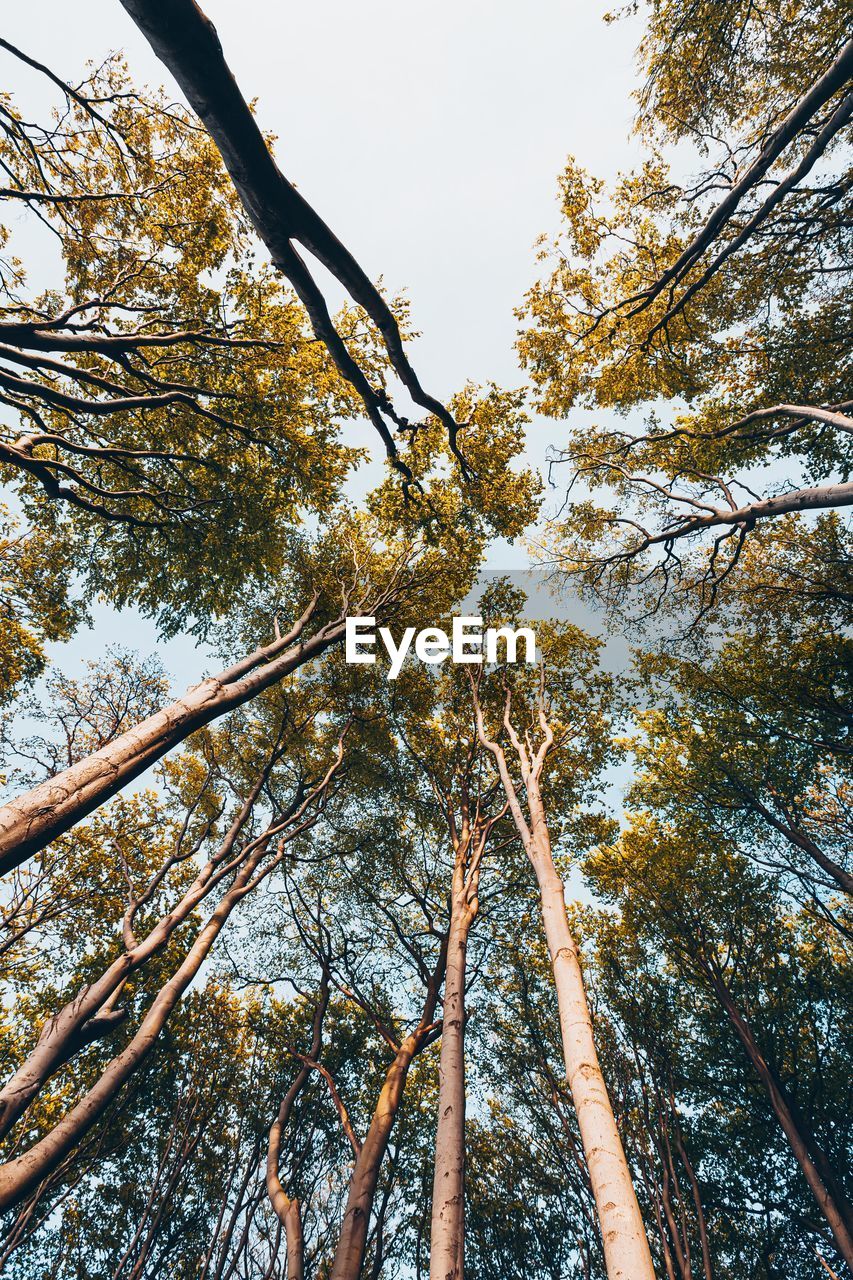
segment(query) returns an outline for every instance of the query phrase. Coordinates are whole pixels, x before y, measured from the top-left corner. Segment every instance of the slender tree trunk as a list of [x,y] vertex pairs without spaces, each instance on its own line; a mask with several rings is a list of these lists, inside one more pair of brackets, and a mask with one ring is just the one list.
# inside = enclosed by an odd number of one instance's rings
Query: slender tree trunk
[[714,993],[727,1014],[755,1071],[763,1085],[773,1111],[786,1137],[793,1154],[831,1231],[836,1244],[848,1267],[853,1271],[853,1216],[825,1152],[802,1124],[792,1101],[758,1046],[749,1023],[738,1008],[728,987],[719,974],[706,970],[709,974]]
[[[166,1186],[160,1196],[159,1204],[141,1247],[139,1254],[130,1274],[129,1280],[141,1280],[149,1263],[152,1251],[158,1238],[162,1233],[165,1216],[176,1191],[177,1186],[201,1139],[200,1129],[192,1142],[181,1151]],[[163,1257],[159,1262],[162,1269]]]
[[649,1200],[654,1210],[658,1238],[667,1280],[685,1280],[679,1267],[680,1278],[676,1276],[676,1262],[671,1242],[671,1232],[666,1211],[665,1184],[666,1172],[663,1168],[661,1178],[653,1154],[653,1149],[660,1160],[660,1148],[650,1114],[648,1092],[643,1065],[634,1045],[632,1046],[642,1104],[638,1145],[638,1163]]
[[370,1217],[381,1165],[402,1099],[409,1069],[413,1060],[426,1044],[433,1029],[432,1022],[447,960],[447,937],[445,937],[436,967],[429,980],[421,1019],[416,1029],[402,1041],[386,1075],[365,1141],[357,1158],[350,1182],[348,1198],[337,1247],[328,1280],[359,1280],[363,1264]]
[[651,1170],[643,1175],[649,1197],[654,1207],[659,1241],[667,1280],[677,1280],[673,1258],[663,1212],[661,1197],[653,1172]]
[[536,867],[544,924],[557,995],[565,1064],[599,1218],[609,1280],[654,1280],[654,1269],[646,1235],[629,1170],[598,1059],[577,947],[568,924],[563,887],[550,859]]
[[422,1046],[424,1037],[420,1028],[403,1041],[386,1075],[366,1138],[352,1174],[346,1208],[330,1274],[330,1280],[359,1280],[363,1263],[369,1222],[381,1165],[402,1098],[410,1065]]
[[376,1220],[374,1254],[370,1274],[370,1280],[380,1280],[385,1260],[385,1231],[387,1210],[393,1185],[393,1173],[397,1164],[399,1153],[399,1148],[391,1155],[391,1175],[386,1183]]
[[536,783],[532,779],[527,783],[532,822],[532,843],[529,852],[539,886],[543,920],[557,994],[564,1058],[601,1228],[608,1280],[654,1280],[654,1269],[642,1218],[597,1054],[578,951],[569,926],[563,886],[554,865],[549,836]]
[[675,1214],[671,1191],[671,1176],[670,1171],[664,1162],[662,1169],[662,1175],[660,1187],[660,1196],[663,1212],[671,1243],[673,1257],[681,1280],[691,1280],[691,1266],[684,1250]]
[[[656,1143],[663,1172],[662,1189],[667,1216],[673,1236],[674,1251],[683,1280],[691,1280],[693,1272],[692,1255],[683,1199],[667,1125],[664,1116],[659,1090],[655,1085],[657,1122],[657,1134]],[[676,1200],[678,1207],[678,1217],[676,1218]]]
[[287,1280],[304,1280],[304,1244],[300,1205],[297,1198],[288,1196],[280,1179],[279,1167],[281,1139],[292,1105],[310,1073],[309,1068],[303,1067],[284,1099],[269,1136],[266,1176],[266,1185],[271,1204],[285,1232],[286,1248]]
[[468,935],[476,913],[476,898],[470,901],[465,875],[465,846],[456,855],[451,898],[451,917],[445,985],[439,1072],[438,1120],[436,1134],[430,1246],[430,1280],[462,1280],[464,1273],[465,1156],[465,991]]
[[[220,1209],[198,1280],[207,1280],[208,1274],[216,1280],[221,1276],[224,1264],[249,1185],[255,1172],[261,1148],[261,1137],[257,1136],[253,1144],[228,1215],[228,1221],[223,1233],[222,1228],[226,1213],[229,1208],[229,1198],[234,1188],[234,1180],[240,1164],[240,1155],[239,1138],[236,1158],[232,1163],[228,1180],[220,1205]],[[217,1264],[212,1268],[214,1254],[217,1254]]]
[[473,692],[478,736],[494,756],[512,817],[537,877],[545,933],[556,989],[564,1059],[599,1221],[608,1280],[655,1280],[654,1266],[631,1175],[598,1059],[577,946],[569,925],[563,885],[556,871],[539,781],[546,757],[555,739],[545,709],[543,665],[537,713],[544,738],[534,755],[529,737],[522,743],[510,719],[511,695],[507,694],[503,722],[518,757],[527,797],[530,823],[526,820],[501,744],[488,738],[475,686]]
[[673,1101],[672,1105],[676,1123],[676,1131],[675,1135],[677,1151],[688,1176],[696,1215],[703,1261],[703,1274],[704,1280],[714,1280],[713,1267],[706,1220],[698,1180],[691,1160],[685,1146],[680,1126]]
[[[105,1109],[151,1051],[174,1008],[195,977],[234,908],[249,890],[253,876],[264,853],[263,845],[242,867],[231,886],[197,936],[184,960],[172,976],[159,991],[136,1033],[122,1052],[109,1063],[93,1086],[59,1122],[27,1151],[0,1167],[0,1211],[14,1207],[49,1174],[55,1170],[64,1158],[101,1117]],[[276,862],[274,858],[262,874],[268,872]]]
[[344,619],[323,626],[303,642],[301,635],[314,609],[314,602],[288,635],[193,688],[181,698],[124,732],[104,747],[0,808],[0,875],[10,871],[72,827],[198,729],[247,702],[344,638]]
[[[287,1270],[286,1280],[304,1280],[304,1243],[300,1204],[298,1200],[287,1195],[280,1177],[280,1157],[282,1137],[297,1097],[310,1076],[311,1068],[304,1062],[283,1100],[269,1135],[266,1171],[266,1187],[273,1208],[285,1233]],[[322,1033],[322,1025],[329,999],[329,984],[328,971],[324,970],[319,999],[313,1020],[312,1037],[309,1054],[315,1061],[319,1056]]]

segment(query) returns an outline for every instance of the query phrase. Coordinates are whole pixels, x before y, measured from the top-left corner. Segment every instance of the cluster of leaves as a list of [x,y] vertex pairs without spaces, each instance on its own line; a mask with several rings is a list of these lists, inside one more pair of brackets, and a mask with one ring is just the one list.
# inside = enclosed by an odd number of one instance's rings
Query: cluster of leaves
[[[639,585],[701,587],[703,604],[713,605],[717,587],[736,566],[745,539],[757,522],[794,510],[850,504],[849,273],[851,227],[849,149],[853,55],[844,20],[824,6],[697,5],[674,2],[652,5],[640,55],[645,74],[637,128],[648,157],[637,171],[620,176],[610,192],[571,159],[560,179],[561,228],[556,238],[541,245],[545,275],[526,297],[519,348],[546,413],[569,417],[578,407],[611,414],[593,428],[579,421],[556,460],[568,464],[580,498],[554,526],[550,550],[557,565],[611,598]],[[696,166],[701,172],[691,180],[676,176]]]
[[[641,654],[630,685],[599,669],[601,645],[568,623],[538,624],[543,667],[405,667],[395,684],[330,652],[182,744],[145,788],[122,791],[0,884],[1,1059],[16,1088],[0,1095],[5,1174],[56,1145],[0,1224],[0,1266],[26,1278],[284,1280],[287,1241],[273,1186],[300,1212],[306,1276],[322,1280],[336,1269],[343,1223],[362,1215],[365,1277],[426,1274],[454,837],[473,812],[495,820],[476,878],[476,917],[468,945],[466,1269],[470,1276],[600,1280],[605,1264],[587,1164],[563,1064],[553,985],[532,873],[507,809],[500,771],[477,730],[538,742],[545,712],[554,740],[541,790],[560,874],[584,891],[572,908],[605,1076],[659,1273],[673,1280],[810,1280],[845,1267],[824,1201],[849,1206],[851,968],[850,547],[833,492],[812,524],[735,486],[736,469],[797,464],[800,482],[848,481],[845,255],[850,225],[843,17],[828,6],[656,2],[649,9],[639,121],[651,158],[611,194],[571,162],[561,180],[563,234],[542,251],[551,275],[529,294],[521,350],[546,411],[563,416],[579,405],[646,417],[642,432],[574,429],[567,452],[577,473],[634,514],[578,502],[554,529],[557,559],[592,585],[625,588],[648,575],[647,551],[663,546],[662,581],[688,566],[687,586],[709,583],[720,626]],[[210,133],[162,95],[137,93],[114,58],[76,89],[56,81],[61,107],[48,127],[0,99],[1,193],[61,247],[62,286],[35,295],[13,256],[0,261],[0,460],[27,525],[3,525],[0,699],[9,699],[43,670],[45,641],[67,638],[96,594],[156,615],[165,634],[194,628],[238,663],[316,600],[311,626],[322,628],[374,593],[394,629],[441,621],[469,591],[490,538],[520,536],[537,513],[539,479],[519,463],[526,419],[523,393],[469,386],[417,426],[393,417],[385,390],[392,357],[370,309],[339,316],[336,332],[370,384],[366,400],[258,249]],[[168,690],[160,666],[117,650],[76,680],[52,674],[3,729],[13,784],[58,780],[164,705]],[[344,480],[359,457],[340,431],[364,404],[402,428],[386,478],[357,511],[344,500]],[[627,754],[635,770],[621,827],[601,801],[606,769]],[[128,968],[45,1068],[39,1053],[125,960]],[[500,582],[480,602],[485,623],[523,622],[523,600]],[[734,551],[682,557],[672,548],[708,528],[733,530]],[[143,1044],[153,1014],[208,936],[182,997]],[[366,1208],[346,1209],[371,1141],[372,1184]],[[671,177],[688,145],[703,157],[704,173],[691,185]],[[106,1090],[114,1065],[139,1048],[135,1068]],[[613,736],[631,697],[639,704],[625,738]]]

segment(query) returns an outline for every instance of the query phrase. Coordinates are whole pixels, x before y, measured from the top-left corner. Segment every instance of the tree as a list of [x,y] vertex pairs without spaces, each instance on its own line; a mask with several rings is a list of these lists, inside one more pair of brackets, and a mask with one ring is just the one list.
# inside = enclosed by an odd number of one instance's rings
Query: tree
[[[539,622],[536,662],[405,663],[394,673],[345,661],[346,619],[364,613],[399,635],[447,622],[473,590],[489,543],[521,536],[538,514],[541,479],[523,463],[526,391],[467,384],[444,402],[425,389],[410,360],[408,305],[384,293],[280,169],[209,21],[193,0],[121,0],[188,103],[136,87],[118,54],[74,84],[3,39],[26,91],[0,97],[0,197],[15,215],[0,233],[0,468],[9,493],[0,538],[2,808],[0,812],[0,1268],[31,1280],[390,1280],[616,1280],[813,1280],[852,1268],[850,1138],[850,543],[840,509],[849,504],[848,268],[853,42],[837,8],[654,0],[646,15],[636,130],[646,163],[605,189],[570,161],[561,181],[563,227],[525,304],[520,348],[541,407],[556,417],[584,408],[628,416],[622,428],[573,420],[564,459],[589,492],[557,514],[546,537],[560,580],[606,598],[608,635],[639,607],[654,620],[632,629],[634,673],[601,670],[601,644],[567,622]],[[155,618],[161,635],[203,638],[213,658],[179,698],[156,659],[112,648],[73,679],[47,666],[48,644],[71,636],[95,600]],[[348,481],[366,453],[350,444],[346,424],[365,413],[386,450],[384,476],[356,505]],[[520,625],[523,595],[499,580],[478,598],[485,625]],[[330,271],[347,302],[334,318],[310,260]],[[54,242],[45,291],[27,276],[36,245]],[[617,786],[630,771],[621,817],[613,817]]]
[[[393,730],[411,759],[427,795],[418,798],[419,805],[437,810],[438,840],[447,842],[450,866],[449,925],[442,1007],[441,1038],[430,1234],[429,1264],[431,1280],[461,1280],[465,1272],[466,1064],[466,992],[469,982],[468,941],[480,909],[480,883],[485,857],[512,842],[514,835],[501,829],[509,808],[490,760],[479,743],[468,683],[468,666],[446,667],[438,672],[409,672],[406,684],[395,686],[389,713]],[[482,605],[487,615],[491,604],[487,598]]]
[[332,272],[379,330],[392,367],[416,404],[444,424],[450,449],[465,474],[468,467],[456,441],[459,425],[451,413],[424,391],[405,354],[397,322],[375,286],[337,238],[278,169],[228,66],[214,28],[193,0],[167,5],[158,0],[121,0],[125,8],[177,80],[217,146],[249,216],[279,270],[291,281],[310,318],[316,334],[325,343],[342,375],[354,386],[393,461],[397,453],[385,419],[398,429],[409,431],[412,425],[397,414],[384,394],[377,395],[351,357],[331,322],[322,295],[291,242],[298,241]]
[[[542,635],[543,657],[540,665],[538,688],[518,690],[508,683],[502,710],[494,716],[498,728],[488,729],[481,702],[474,690],[478,735],[483,746],[493,754],[510,810],[539,886],[543,923],[557,991],[564,1058],[595,1200],[609,1278],[655,1275],[646,1234],[606,1086],[599,1063],[577,947],[568,922],[563,884],[555,868],[542,780],[550,750],[581,741],[588,752],[605,756],[607,747],[600,730],[608,682],[593,675],[595,645],[574,628]],[[546,686],[546,660],[554,674]],[[520,797],[522,786],[527,810],[526,815]],[[508,763],[507,750],[512,751],[513,767]]]
[[68,585],[71,563],[68,550],[59,540],[35,530],[26,531],[4,508],[0,508],[0,608],[3,620],[0,659],[0,704],[12,701],[20,687],[33,681],[45,668],[44,642],[67,639],[82,616],[80,606],[69,596]]
[[[0,399],[7,417],[0,466],[16,487],[29,523],[66,550],[66,561],[78,565],[87,593],[103,593],[119,605],[131,602],[157,618],[165,635],[189,628],[202,634],[248,583],[282,571],[292,551],[290,535],[300,519],[328,508],[358,455],[340,440],[340,424],[354,413],[355,402],[309,331],[297,303],[261,263],[214,147],[185,111],[162,95],[137,93],[120,59],[114,57],[75,91],[36,63],[34,73],[58,90],[56,119],[32,124],[28,106],[7,102],[0,131],[0,160],[8,180],[1,199],[29,224],[31,238],[51,254],[56,241],[63,273],[42,295],[29,288],[24,264],[7,261],[0,286]],[[353,322],[342,320],[357,349],[365,345]]]
[[[839,945],[827,936],[827,923],[786,915],[766,878],[749,869],[742,857],[723,848],[698,820],[683,813],[678,829],[657,821],[653,815],[639,813],[616,848],[601,850],[591,868],[597,888],[619,906],[628,929],[647,946],[661,948],[685,982],[696,985],[723,1012],[758,1085],[832,1234],[833,1247],[846,1262],[849,1254],[849,1210],[843,1175],[833,1154],[840,1136],[831,1117],[840,1100],[830,1095],[805,1101],[810,1062],[833,1083],[845,1079],[844,1067],[822,1061],[836,1046],[828,1042],[820,1025],[837,998],[844,1004],[847,980]],[[787,1002],[804,1001],[798,1017]],[[803,1068],[791,1070],[789,1051]]]
[[698,815],[723,838],[762,865],[778,868],[783,885],[823,913],[853,891],[844,834],[849,772],[845,742],[849,718],[849,642],[845,634],[845,607],[824,599],[820,607],[809,607],[805,591],[786,591],[780,557],[805,581],[816,578],[828,560],[827,550],[838,538],[841,554],[834,582],[843,584],[844,533],[831,517],[815,538],[806,539],[798,528],[781,526],[777,545],[763,539],[746,550],[737,582],[724,595],[730,637],[680,652],[669,649],[646,653],[639,662],[649,709],[639,717],[642,735],[635,744],[639,773],[629,798],[637,808],[648,807],[676,822],[685,811]]
[[[91,1088],[61,1120],[22,1155],[15,1156],[0,1169],[0,1200],[5,1208],[19,1203],[74,1148],[148,1054],[175,1006],[193,980],[235,907],[264,880],[289,852],[288,845],[317,820],[342,760],[342,745],[325,769],[297,774],[295,787],[277,795],[271,791],[271,814],[254,835],[243,831],[263,790],[273,784],[273,772],[282,755],[284,724],[272,734],[266,755],[250,790],[222,839],[185,891],[158,920],[156,910],[144,936],[137,937],[138,918],[143,908],[150,910],[169,871],[189,862],[211,830],[204,824],[195,841],[183,846],[184,829],[163,864],[142,875],[138,888],[128,872],[128,904],[121,923],[122,953],[44,1024],[37,1044],[5,1086],[2,1108],[2,1130],[7,1133],[53,1072],[88,1043],[110,1031],[126,1014],[116,1004],[130,975],[170,942],[174,933],[214,889],[224,889],[208,919],[198,928],[183,959],[171,970],[127,1045],[109,1062]],[[298,739],[304,741],[304,725]]]
[[[527,296],[520,349],[547,412],[565,415],[578,405],[645,419],[641,431],[608,426],[576,429],[563,455],[577,481],[609,492],[608,506],[582,499],[554,531],[555,562],[610,597],[642,585],[661,594],[670,583],[698,587],[703,609],[711,606],[753,529],[789,513],[840,508],[853,502],[848,476],[851,421],[844,333],[849,320],[849,175],[845,168],[852,102],[853,45],[839,16],[803,4],[768,16],[748,6],[684,5],[676,1],[654,6],[639,55],[647,78],[639,94],[638,132],[650,153],[641,170],[621,178],[605,204],[602,184],[570,161],[560,183],[563,233],[541,252],[550,272]],[[663,153],[677,144],[703,165],[696,181],[678,181]]]

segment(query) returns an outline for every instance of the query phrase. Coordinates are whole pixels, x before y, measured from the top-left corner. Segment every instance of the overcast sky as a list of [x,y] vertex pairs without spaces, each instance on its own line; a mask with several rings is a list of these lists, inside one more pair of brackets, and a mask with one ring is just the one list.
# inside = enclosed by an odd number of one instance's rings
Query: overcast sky
[[[433,0],[429,5],[388,0],[314,0],[312,4],[272,3],[267,0],[208,0],[202,5],[218,29],[226,56],[246,97],[256,99],[261,126],[277,135],[278,162],[374,279],[382,275],[390,292],[408,291],[414,326],[423,333],[412,351],[413,363],[431,392],[446,399],[468,379],[517,386],[523,381],[513,350],[517,322],[513,314],[535,272],[533,242],[556,224],[556,177],[569,153],[606,178],[637,160],[630,134],[639,21],[603,22],[608,6],[595,0]],[[169,83],[168,77],[116,0],[33,0],[4,11],[4,36],[69,80],[80,79],[85,62],[123,48],[137,82]],[[102,618],[98,633],[73,642],[71,652],[101,651],[105,633],[143,648],[154,647],[154,628],[134,622],[134,635],[123,636],[130,620]],[[565,427],[537,419],[529,430],[529,460],[542,466],[548,443],[560,443]],[[195,676],[197,661],[185,642],[170,645],[163,655],[178,680]],[[498,546],[488,560],[495,569],[522,565],[522,550]],[[21,76],[10,57],[2,56],[2,86],[15,89]]]

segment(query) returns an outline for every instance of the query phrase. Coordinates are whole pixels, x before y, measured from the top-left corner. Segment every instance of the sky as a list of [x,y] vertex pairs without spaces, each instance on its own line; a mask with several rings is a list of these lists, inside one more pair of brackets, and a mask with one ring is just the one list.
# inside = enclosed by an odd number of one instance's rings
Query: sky
[[[514,387],[524,383],[515,355],[516,308],[536,274],[534,242],[557,224],[556,179],[569,153],[606,180],[637,161],[637,143],[631,139],[638,18],[604,22],[608,6],[596,0],[433,0],[429,5],[391,0],[321,0],[299,5],[258,0],[203,0],[203,8],[217,27],[225,54],[247,99],[256,99],[260,126],[276,135],[277,161],[373,278],[382,277],[389,292],[407,291],[419,339],[411,346],[412,361],[427,389],[445,401],[469,379]],[[33,0],[4,12],[4,36],[72,82],[81,77],[85,62],[122,48],[136,82],[171,85],[169,78],[117,0]],[[68,668],[118,642],[146,651],[158,649],[177,686],[198,682],[204,661],[187,639],[158,643],[154,625],[133,612],[96,607],[96,628],[53,650],[55,660]],[[561,444],[566,425],[537,417],[528,431],[527,461],[544,468],[548,446]],[[518,569],[527,561],[523,548],[496,544],[487,559],[490,569]],[[13,91],[22,77],[15,61],[3,54],[0,85]],[[375,446],[371,428],[351,429],[351,438]]]

